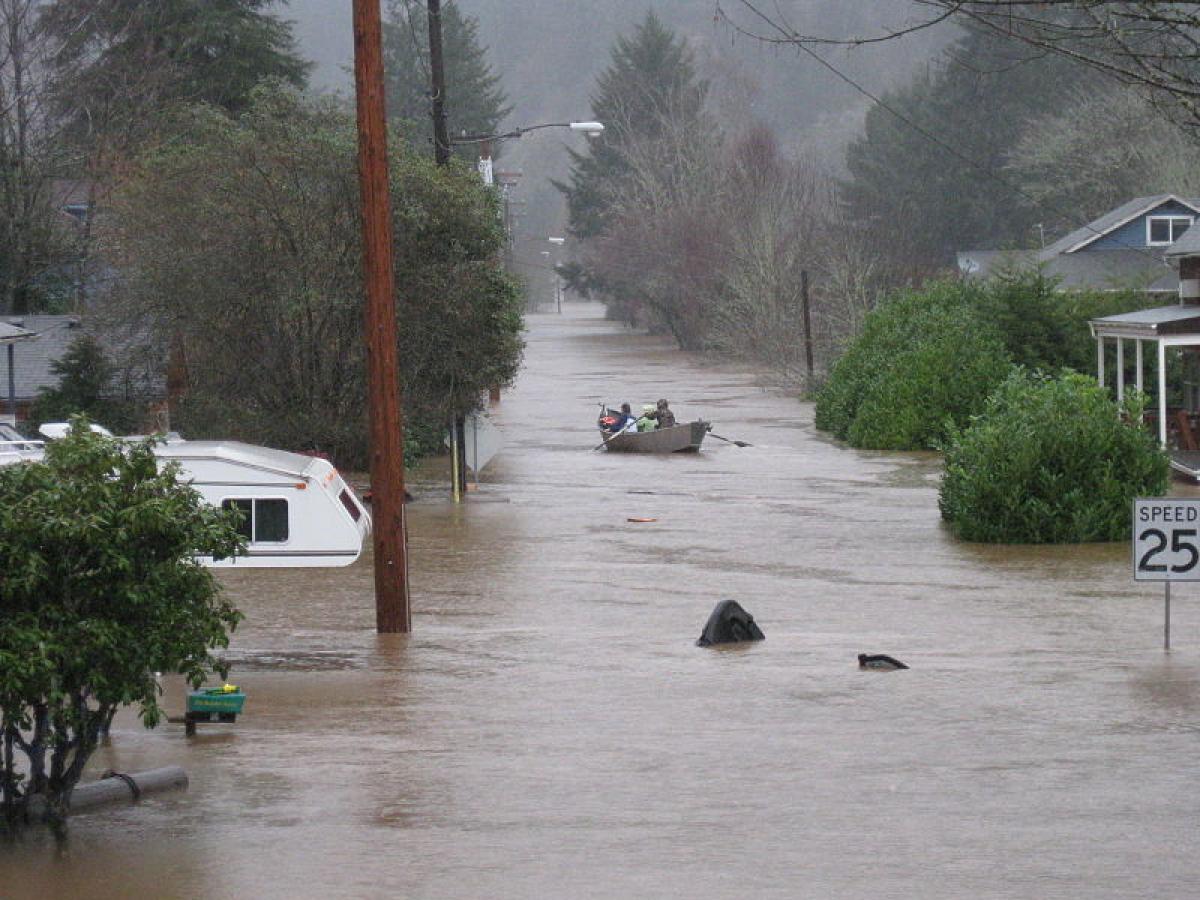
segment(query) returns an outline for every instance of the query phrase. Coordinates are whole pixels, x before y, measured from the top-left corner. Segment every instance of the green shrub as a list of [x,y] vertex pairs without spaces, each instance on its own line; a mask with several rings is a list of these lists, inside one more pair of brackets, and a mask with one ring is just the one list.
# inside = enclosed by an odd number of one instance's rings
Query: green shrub
[[965,424],[970,416],[980,411],[989,391],[1005,377],[1011,365],[997,328],[981,314],[983,289],[971,283],[944,281],[931,284],[922,290],[896,293],[868,316],[862,332],[834,367],[817,398],[816,426],[860,448],[903,450],[938,447],[944,439],[948,423]]
[[1163,494],[1169,481],[1169,463],[1152,435],[1141,426],[1141,397],[1131,398],[1123,415],[1092,377],[1067,372],[1055,378],[1016,368],[988,399],[985,410],[963,431],[954,433],[947,450],[939,501],[940,512],[956,535],[965,540],[994,543],[1064,543],[1123,540],[1129,537],[1132,499]]
[[997,328],[1013,362],[1031,370],[1054,371],[1070,368],[1087,374],[1095,370],[1096,348],[1087,323],[1092,319],[1144,308],[1148,302],[1146,293],[1130,291],[1060,291],[1058,279],[1045,277],[1040,271],[1026,269],[1003,272],[986,283],[979,295],[980,310]]

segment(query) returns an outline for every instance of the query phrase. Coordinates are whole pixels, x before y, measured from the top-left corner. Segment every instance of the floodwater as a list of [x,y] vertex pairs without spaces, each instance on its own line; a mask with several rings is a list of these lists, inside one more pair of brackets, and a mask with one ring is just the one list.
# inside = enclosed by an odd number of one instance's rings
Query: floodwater
[[[602,320],[596,307],[567,305],[563,313],[531,316],[526,370],[494,414],[507,445],[467,504],[455,508],[439,486],[419,483],[410,514],[414,634],[375,636],[370,559],[344,570],[224,572],[222,579],[248,616],[232,646],[233,680],[249,692],[245,717],[186,740],[179,725],[148,732],[126,715],[91,768],[130,771],[177,763],[191,774],[190,791],[75,816],[65,858],[36,836],[0,850],[0,896],[7,898],[501,898],[764,897],[861,898],[875,893],[924,898],[1192,898],[1200,894],[1200,605],[1190,585],[1175,590],[1172,653],[1162,652],[1162,587],[1133,584],[1128,546],[982,547],[954,542],[938,523],[936,455],[853,452],[814,432],[811,406],[758,387],[753,374],[686,355]],[[747,449],[713,440],[699,456],[644,457],[592,452],[597,401],[649,401],[666,395],[681,419],[701,415]],[[700,650],[693,643],[714,603],[735,597],[755,615],[768,639],[746,647]],[[856,653],[887,652],[911,664],[909,672],[860,673]],[[169,704],[182,706],[182,685],[167,682]]]

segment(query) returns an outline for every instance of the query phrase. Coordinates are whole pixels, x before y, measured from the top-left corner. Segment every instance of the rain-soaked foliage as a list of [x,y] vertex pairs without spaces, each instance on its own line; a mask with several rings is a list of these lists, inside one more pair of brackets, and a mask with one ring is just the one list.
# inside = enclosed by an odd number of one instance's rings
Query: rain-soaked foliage
[[838,361],[817,398],[815,424],[857,447],[895,450],[935,448],[941,444],[951,424],[964,425],[970,416],[979,412],[990,390],[1005,377],[1011,365],[999,328],[981,314],[982,288],[977,285],[947,281],[930,284],[924,291],[906,290],[893,295],[868,316],[862,332]]
[[1132,394],[1122,412],[1091,377],[1076,373],[1048,376],[1017,368],[987,401],[986,410],[963,430],[953,430],[946,454],[946,466],[939,499],[940,512],[956,535],[968,541],[999,543],[1069,543],[1128,540],[1130,531],[1130,508],[1135,497],[1163,495],[1169,482],[1169,461],[1141,420],[1142,398]]

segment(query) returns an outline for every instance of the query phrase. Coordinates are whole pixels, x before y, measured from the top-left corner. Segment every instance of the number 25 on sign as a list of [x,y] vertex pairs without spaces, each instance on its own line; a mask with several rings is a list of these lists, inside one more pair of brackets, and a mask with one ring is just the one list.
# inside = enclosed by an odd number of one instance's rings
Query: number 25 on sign
[[1134,579],[1140,581],[1200,581],[1200,499],[1157,498],[1135,500],[1133,514],[1133,549]]

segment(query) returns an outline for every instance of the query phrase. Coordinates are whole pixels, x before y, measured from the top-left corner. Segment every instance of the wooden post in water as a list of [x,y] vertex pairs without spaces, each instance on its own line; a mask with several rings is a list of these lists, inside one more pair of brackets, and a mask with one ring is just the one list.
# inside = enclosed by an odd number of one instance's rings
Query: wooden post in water
[[807,373],[810,383],[810,388],[814,372],[813,344],[812,340],[809,295],[809,279],[807,270],[801,270],[801,297],[803,321],[805,336],[805,349]]
[[410,632],[411,622],[408,598],[403,457],[403,425],[399,384],[394,284],[382,50],[380,0],[353,0],[359,172],[363,227],[366,306],[365,315],[369,400],[372,508],[377,631],[381,633]]

